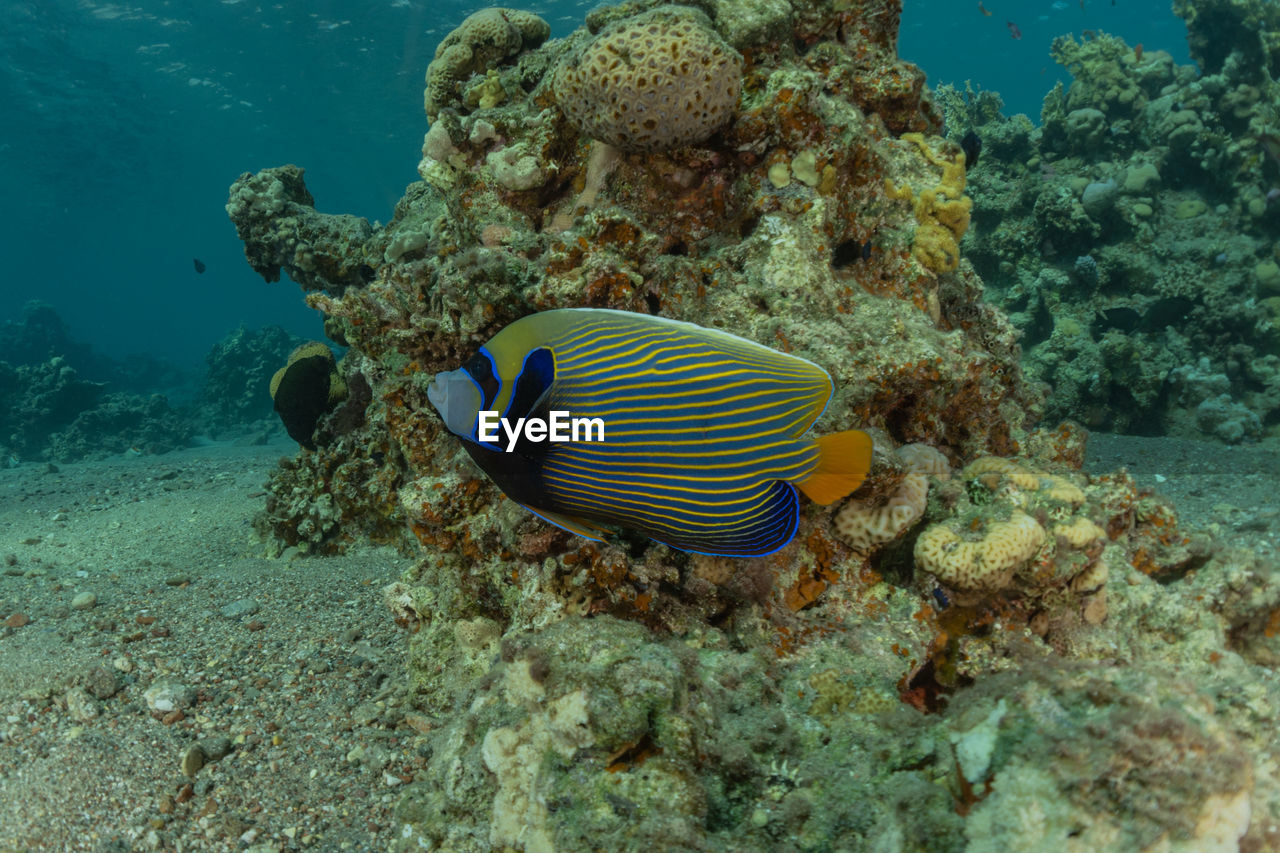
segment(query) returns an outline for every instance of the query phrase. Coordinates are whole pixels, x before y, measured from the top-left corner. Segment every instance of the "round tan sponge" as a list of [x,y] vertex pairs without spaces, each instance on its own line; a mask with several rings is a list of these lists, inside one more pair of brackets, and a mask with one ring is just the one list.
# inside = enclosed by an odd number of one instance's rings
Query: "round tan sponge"
[[730,121],[741,92],[742,57],[714,31],[708,18],[696,10],[661,7],[609,26],[578,51],[566,56],[556,71],[553,85],[556,98],[568,118],[584,135],[629,152],[651,152],[702,142]]

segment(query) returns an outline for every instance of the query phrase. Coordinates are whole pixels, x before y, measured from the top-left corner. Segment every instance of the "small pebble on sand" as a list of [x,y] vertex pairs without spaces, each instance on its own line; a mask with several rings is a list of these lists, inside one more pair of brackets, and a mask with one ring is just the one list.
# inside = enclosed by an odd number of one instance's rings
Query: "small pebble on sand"
[[205,761],[205,755],[203,749],[198,745],[193,745],[186,750],[181,761],[181,772],[188,777],[194,777],[204,765]]

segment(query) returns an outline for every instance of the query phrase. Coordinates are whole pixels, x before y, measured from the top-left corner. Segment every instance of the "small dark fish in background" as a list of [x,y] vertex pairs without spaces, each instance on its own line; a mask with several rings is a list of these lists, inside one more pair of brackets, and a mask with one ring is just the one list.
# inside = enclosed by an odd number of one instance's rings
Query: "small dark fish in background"
[[1011,21],[1006,21],[1006,25],[1008,28],[1012,39],[1017,40],[1021,40],[1022,36],[1021,31],[1015,23]]
[[966,133],[961,142],[961,147],[965,155],[965,170],[967,171],[977,165],[982,149],[982,142],[979,136],[971,129]]
[[982,2],[978,2],[978,8],[982,15],[989,17],[992,13],[986,9]]
[[193,258],[194,269],[197,274],[202,274],[206,271],[206,266],[204,262],[197,258]]
[[860,242],[854,239],[849,239],[838,244],[833,251],[832,266],[838,269],[842,269],[847,267],[859,260],[866,261],[870,259],[872,252],[872,241],[869,239],[864,242]]

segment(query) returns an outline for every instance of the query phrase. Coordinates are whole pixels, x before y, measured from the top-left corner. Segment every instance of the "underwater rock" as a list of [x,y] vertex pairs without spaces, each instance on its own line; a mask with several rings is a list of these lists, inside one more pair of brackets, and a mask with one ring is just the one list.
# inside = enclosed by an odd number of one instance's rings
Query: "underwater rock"
[[1069,848],[1078,843],[1099,850],[1141,849],[1158,837],[1184,838],[1185,850],[1234,850],[1250,827],[1254,776],[1247,748],[1232,731],[1200,713],[1201,697],[1181,678],[1156,671],[1139,674],[1119,668],[1095,670],[1048,666],[1023,674],[1006,674],[991,679],[956,703],[957,756],[965,757],[964,747],[980,756],[960,765],[976,801],[964,826],[969,849]]
[[367,246],[373,230],[367,220],[350,215],[320,214],[314,208],[314,200],[303,183],[303,170],[295,166],[284,166],[255,173],[245,173],[233,184],[226,210],[245,246],[245,253],[251,267],[267,281],[278,281],[282,269],[304,289],[339,293],[346,287],[365,283],[374,275],[370,260],[382,254]]

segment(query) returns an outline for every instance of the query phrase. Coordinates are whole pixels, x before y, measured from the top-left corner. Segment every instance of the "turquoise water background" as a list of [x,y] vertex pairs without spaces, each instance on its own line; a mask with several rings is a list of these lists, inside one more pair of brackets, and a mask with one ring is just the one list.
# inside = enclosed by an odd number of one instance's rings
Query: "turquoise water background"
[[[34,298],[52,305],[70,325],[73,336],[112,356],[144,353],[196,368],[212,345],[238,325],[279,324],[304,337],[320,336],[320,322],[289,281],[267,285],[249,269],[223,207],[230,182],[241,173],[289,162],[304,166],[318,209],[386,220],[415,172],[426,121],[422,108],[423,73],[439,40],[480,5],[404,0],[260,4],[246,0],[211,2],[0,1],[0,44],[5,60],[0,70],[0,197],[2,205],[0,321],[20,318],[22,306]],[[1184,28],[1165,0],[1079,0],[1033,3],[983,0],[991,16],[981,14],[977,0],[905,0],[899,53],[924,68],[931,84],[966,81],[1001,93],[1008,111],[1038,116],[1041,97],[1063,76],[1048,54],[1055,35],[1101,29],[1188,63]],[[543,15],[560,37],[579,25],[593,4],[541,2],[522,7]],[[194,273],[193,257],[208,265],[204,275]],[[1015,23],[1022,37],[1014,40],[1007,22]]]

